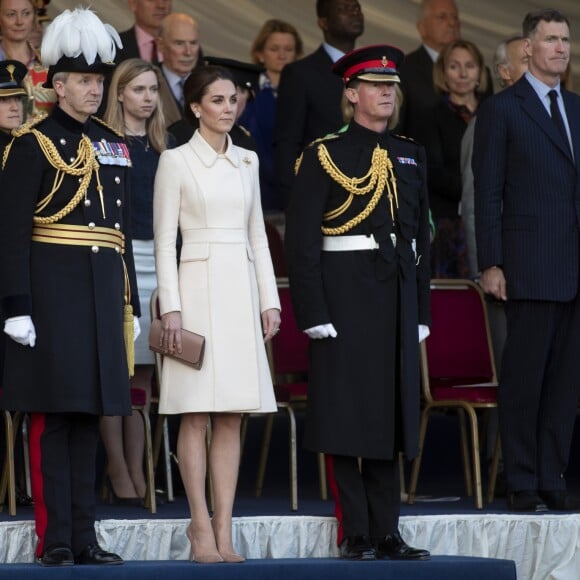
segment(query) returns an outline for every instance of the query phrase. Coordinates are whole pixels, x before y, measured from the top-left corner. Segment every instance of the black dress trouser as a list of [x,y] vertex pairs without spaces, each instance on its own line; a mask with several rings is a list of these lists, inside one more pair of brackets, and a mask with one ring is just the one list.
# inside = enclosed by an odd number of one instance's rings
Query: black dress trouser
[[394,460],[385,460],[361,458],[359,467],[359,458],[349,456],[333,455],[334,473],[343,514],[344,536],[354,536],[365,535],[376,541],[397,530],[400,510],[400,484],[398,470],[398,462]]
[[37,556],[41,556],[45,549],[55,545],[67,545],[77,556],[89,543],[96,543],[96,533],[94,528],[96,504],[95,489],[96,467],[96,455],[99,438],[99,416],[81,413],[54,413],[46,414],[32,413],[31,417],[30,438],[30,455],[36,531],[39,540],[36,551]]

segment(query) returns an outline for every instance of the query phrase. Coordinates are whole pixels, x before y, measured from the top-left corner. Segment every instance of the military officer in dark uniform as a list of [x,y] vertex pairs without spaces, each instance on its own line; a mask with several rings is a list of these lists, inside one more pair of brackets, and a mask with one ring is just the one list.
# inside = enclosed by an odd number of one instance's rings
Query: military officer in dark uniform
[[[11,60],[0,61],[0,184],[1,182],[1,173],[5,160],[5,156],[9,151],[9,146],[13,138],[11,131],[19,127],[23,123],[24,107],[23,101],[27,94],[22,82],[28,71],[27,67],[19,61]],[[3,333],[0,337],[0,378],[2,374],[4,355],[4,337]]]
[[3,408],[31,413],[30,444],[38,562],[46,566],[81,564],[122,564],[120,556],[103,550],[97,542],[95,530],[95,465],[100,415],[125,415],[130,413],[129,369],[123,329],[139,331],[126,305],[131,290],[130,302],[139,314],[131,247],[126,180],[130,161],[123,139],[93,116],[101,102],[104,77],[114,59],[116,32],[107,29],[90,10],[79,9],[62,13],[47,27],[42,46],[43,65],[49,66],[47,84],[55,89],[59,103],[48,118],[25,125],[17,131],[3,171],[0,201],[0,290],[2,310],[5,316],[4,332],[8,335],[1,404]]
[[429,332],[429,227],[424,150],[418,144],[388,132],[396,123],[400,101],[398,67],[404,55],[398,48],[383,45],[361,48],[345,55],[332,69],[345,80],[345,98],[354,114],[352,121],[340,131],[312,143],[297,164],[297,174],[287,214],[286,241],[290,286],[298,325],[311,339],[311,362],[304,446],[311,450],[332,455],[343,515],[344,539],[340,546],[341,557],[349,559],[388,558],[422,560],[430,558],[429,551],[408,546],[398,531],[400,492],[397,455],[402,450],[409,459],[418,453],[419,394],[419,340]]
[[23,121],[24,109],[23,99],[27,94],[22,84],[22,82],[28,71],[27,67],[19,61],[11,60],[0,61],[0,163],[2,168],[6,148],[12,140],[11,131],[21,125]]

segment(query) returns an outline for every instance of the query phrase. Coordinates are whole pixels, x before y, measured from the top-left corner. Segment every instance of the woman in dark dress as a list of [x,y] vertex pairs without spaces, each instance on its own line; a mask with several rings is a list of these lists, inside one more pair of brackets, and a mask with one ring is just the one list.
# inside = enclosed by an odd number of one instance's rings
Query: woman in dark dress
[[[130,382],[132,386],[147,390],[147,405],[149,402],[154,360],[152,352],[148,349],[149,319],[149,301],[156,284],[155,266],[153,252],[153,186],[160,155],[172,142],[165,129],[165,120],[158,95],[161,73],[156,66],[140,59],[128,59],[118,65],[111,79],[105,121],[125,136],[132,160],[131,179],[131,223],[137,283],[141,305],[141,333],[135,343],[135,374]],[[138,415],[127,417],[104,417],[101,421],[101,432],[107,453],[108,462],[107,471],[111,495],[117,502],[140,504],[146,490],[146,482],[143,471],[144,435],[142,421]]]
[[469,272],[464,227],[461,219],[460,206],[462,187],[460,160],[461,141],[470,120],[476,113],[479,102],[487,87],[487,78],[482,54],[474,43],[461,39],[451,43],[440,54],[434,66],[434,84],[441,97],[434,111],[432,127],[426,128],[425,148],[427,155],[429,198],[436,231],[432,247],[432,277],[445,278],[466,278]]

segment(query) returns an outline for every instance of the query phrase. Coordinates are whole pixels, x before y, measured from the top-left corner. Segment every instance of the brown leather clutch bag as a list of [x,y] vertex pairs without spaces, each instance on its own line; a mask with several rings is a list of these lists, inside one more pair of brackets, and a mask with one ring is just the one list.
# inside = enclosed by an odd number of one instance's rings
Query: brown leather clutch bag
[[205,346],[205,337],[194,332],[182,329],[182,353],[175,352],[171,353],[165,351],[160,345],[160,341],[162,328],[160,319],[152,319],[149,334],[149,347],[152,351],[168,357],[173,358],[189,365],[198,370],[201,368],[203,362]]

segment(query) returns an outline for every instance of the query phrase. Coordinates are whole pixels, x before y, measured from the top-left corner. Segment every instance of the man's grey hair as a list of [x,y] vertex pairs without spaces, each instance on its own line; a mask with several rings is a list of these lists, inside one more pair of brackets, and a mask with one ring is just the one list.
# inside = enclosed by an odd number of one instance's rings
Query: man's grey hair
[[510,43],[521,40],[525,38],[520,35],[515,35],[503,41],[498,45],[494,54],[494,72],[497,79],[499,83],[502,88],[506,86],[505,80],[501,76],[499,73],[499,67],[509,65],[507,54],[507,48]]

